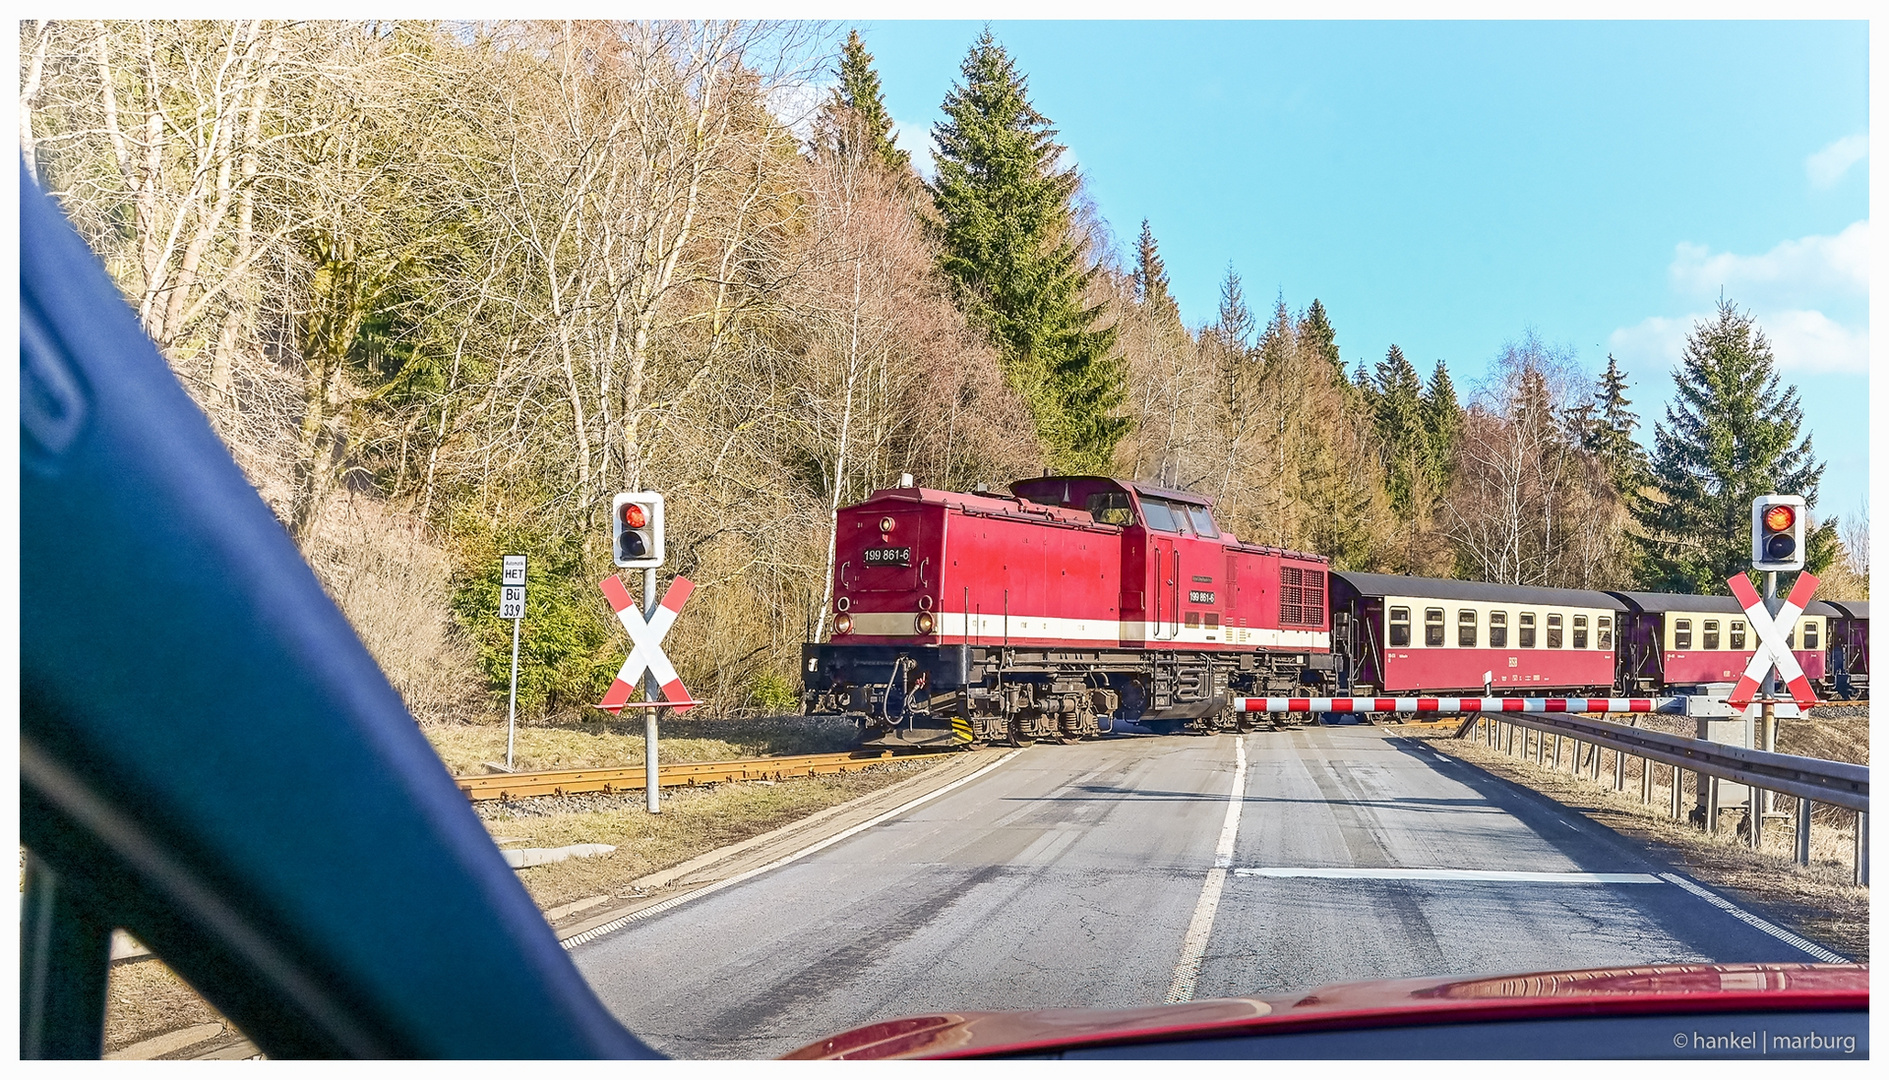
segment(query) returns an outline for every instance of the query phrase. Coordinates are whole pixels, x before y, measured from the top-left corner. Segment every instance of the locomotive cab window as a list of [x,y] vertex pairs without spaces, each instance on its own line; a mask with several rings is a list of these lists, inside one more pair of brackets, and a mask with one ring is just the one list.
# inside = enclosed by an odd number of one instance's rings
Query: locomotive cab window
[[1718,650],[1720,641],[1720,620],[1704,620],[1702,627],[1702,642],[1701,647],[1706,650]]
[[1489,648],[1506,648],[1508,643],[1507,611],[1491,611],[1489,617]]
[[1553,649],[1562,648],[1564,639],[1563,630],[1563,616],[1558,613],[1552,613],[1547,616],[1547,638],[1546,647]]
[[1572,647],[1578,649],[1584,649],[1588,647],[1588,615],[1574,615],[1572,619]]
[[1458,613],[1458,647],[1472,648],[1476,647],[1478,635],[1478,613],[1471,609],[1461,609]]
[[1517,645],[1521,648],[1535,648],[1536,636],[1536,614],[1531,612],[1521,612],[1518,617]]
[[1603,649],[1609,649],[1613,647],[1612,634],[1612,617],[1602,616],[1597,619],[1596,625],[1597,631],[1597,647]]
[[1816,651],[1819,647],[1819,629],[1817,623],[1806,619],[1803,625],[1803,648],[1807,651]]
[[1220,534],[1208,508],[1203,506],[1193,506],[1185,508],[1191,521],[1195,533],[1204,538],[1218,538]]
[[1425,646],[1440,647],[1445,644],[1444,612],[1443,608],[1426,608],[1425,613]]
[[1746,623],[1742,620],[1733,619],[1730,624],[1729,637],[1729,647],[1734,650],[1742,650],[1747,647],[1746,642],[1747,632]]
[[1394,607],[1389,610],[1388,633],[1389,645],[1393,647],[1409,647],[1411,640],[1411,618],[1410,609],[1406,607]]
[[1688,619],[1677,619],[1674,623],[1672,649],[1677,650],[1689,650],[1692,646],[1692,621]]
[[1086,508],[1098,523],[1120,526],[1132,526],[1135,522],[1129,497],[1126,492],[1098,492],[1089,495],[1086,500]]
[[1149,527],[1162,532],[1177,533],[1181,531],[1180,524],[1176,521],[1170,506],[1161,500],[1144,498],[1142,502],[1143,517]]

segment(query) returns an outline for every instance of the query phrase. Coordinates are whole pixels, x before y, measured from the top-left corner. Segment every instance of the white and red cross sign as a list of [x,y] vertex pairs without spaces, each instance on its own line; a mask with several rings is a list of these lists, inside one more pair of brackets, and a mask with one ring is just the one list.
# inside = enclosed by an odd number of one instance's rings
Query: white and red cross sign
[[1745,575],[1735,575],[1727,580],[1732,593],[1744,611],[1757,639],[1757,648],[1727,701],[1734,707],[1742,709],[1749,704],[1772,667],[1776,668],[1795,702],[1804,709],[1816,703],[1815,693],[1786,640],[1786,635],[1809,603],[1819,580],[1807,571],[1798,576],[1784,603],[1774,619]]
[[[695,704],[660,645],[695,586],[687,578],[677,577],[672,580],[654,614],[647,621],[618,577],[612,576],[602,580],[599,585],[632,640],[633,647],[615,680],[597,708],[617,713],[625,707],[666,705],[683,712]],[[653,673],[665,699],[659,702],[633,703],[628,700],[641,681],[645,671]]]

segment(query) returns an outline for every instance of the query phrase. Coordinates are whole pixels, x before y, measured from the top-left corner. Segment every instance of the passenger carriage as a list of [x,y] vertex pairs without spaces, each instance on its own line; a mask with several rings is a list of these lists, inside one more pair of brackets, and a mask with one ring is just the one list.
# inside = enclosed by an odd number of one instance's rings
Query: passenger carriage
[[[1619,591],[1611,593],[1628,605],[1620,659],[1622,688],[1655,692],[1695,692],[1708,685],[1734,683],[1743,672],[1758,644],[1741,605],[1732,597]],[[1840,612],[1823,601],[1814,601],[1786,632],[1787,643],[1811,682],[1825,689],[1830,619]]]
[[1350,671],[1341,670],[1340,691],[1357,695],[1435,693],[1583,693],[1607,690],[1613,686],[1615,637],[1624,605],[1609,594],[1596,591],[1496,585],[1465,581],[1335,570],[1332,575],[1334,632],[1340,650],[1351,660]]
[[1850,700],[1867,698],[1869,674],[1868,619],[1868,600],[1832,600],[1826,604],[1837,613],[1829,619],[1829,646],[1827,650],[1832,693],[1837,699]]

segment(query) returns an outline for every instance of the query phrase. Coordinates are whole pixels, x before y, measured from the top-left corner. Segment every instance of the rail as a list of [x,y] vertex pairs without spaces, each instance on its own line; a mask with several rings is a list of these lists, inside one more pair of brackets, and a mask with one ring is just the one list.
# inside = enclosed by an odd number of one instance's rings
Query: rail
[[[1546,756],[1546,735],[1556,735],[1555,762],[1558,769],[1560,737],[1574,740],[1573,768],[1577,775],[1584,770],[1582,743],[1592,743],[1597,748],[1591,757],[1591,777],[1600,779],[1600,748],[1615,751],[1614,790],[1623,790],[1625,757],[1642,758],[1642,802],[1651,802],[1653,761],[1672,767],[1671,816],[1681,817],[1680,771],[1692,772],[1699,778],[1696,787],[1707,801],[1706,830],[1716,832],[1720,780],[1745,785],[1753,791],[1747,840],[1754,849],[1761,846],[1764,814],[1755,793],[1765,791],[1796,797],[1796,862],[1808,865],[1810,812],[1814,802],[1857,811],[1853,879],[1859,886],[1868,884],[1867,821],[1869,806],[1869,770],[1867,766],[1795,756],[1674,735],[1563,713],[1509,711],[1469,716],[1458,735],[1476,738],[1493,748],[1514,754],[1514,728],[1533,729],[1545,737],[1537,739],[1535,758]],[[1525,735],[1521,755],[1529,753]]]
[[[713,762],[678,762],[661,764],[658,775],[660,787],[684,787],[738,780],[778,780],[793,777],[847,773],[900,757],[918,755],[912,753],[898,754],[888,750],[781,756]],[[473,801],[593,792],[646,791],[645,769],[640,767],[598,768],[454,777],[456,785]]]

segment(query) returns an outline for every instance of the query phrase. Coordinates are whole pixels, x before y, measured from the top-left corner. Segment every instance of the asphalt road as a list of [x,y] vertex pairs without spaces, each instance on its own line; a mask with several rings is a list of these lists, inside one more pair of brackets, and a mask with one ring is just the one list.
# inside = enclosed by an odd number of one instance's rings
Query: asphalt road
[[[1170,737],[1031,747],[979,779],[799,861],[577,947],[572,956],[613,1012],[656,1048],[679,1057],[766,1058],[864,1022],[938,1010],[1132,1006],[1167,1000],[1277,992],[1337,981],[1442,974],[1494,974],[1637,963],[1816,959],[1657,874],[1674,872],[1623,841],[1535,795],[1377,728],[1330,727],[1244,736]],[[1236,775],[1243,781],[1237,812],[1230,797]]]

